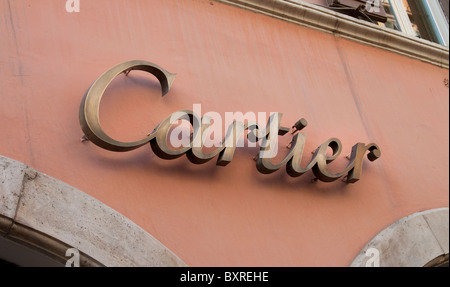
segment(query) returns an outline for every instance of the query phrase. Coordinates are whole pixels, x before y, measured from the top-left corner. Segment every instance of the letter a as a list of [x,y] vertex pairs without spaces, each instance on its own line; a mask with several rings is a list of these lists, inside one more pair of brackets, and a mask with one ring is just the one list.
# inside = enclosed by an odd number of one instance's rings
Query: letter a
[[80,12],[80,0],[67,0],[66,5],[66,11],[69,13],[78,12],[76,13]]
[[186,282],[186,274],[182,274],[181,278],[180,279],[181,282]]

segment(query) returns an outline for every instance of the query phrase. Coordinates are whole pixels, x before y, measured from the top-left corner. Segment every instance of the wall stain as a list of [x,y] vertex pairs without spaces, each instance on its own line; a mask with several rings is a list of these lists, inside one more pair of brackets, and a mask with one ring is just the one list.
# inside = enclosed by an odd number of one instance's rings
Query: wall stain
[[16,28],[16,24],[14,20],[13,11],[11,7],[11,0],[7,0],[7,3],[9,15],[9,23],[11,27],[10,32],[12,34],[12,38],[14,42],[14,46],[16,54],[17,62],[16,60],[18,73],[12,76],[20,78],[20,84],[22,89],[19,89],[17,96],[23,97],[23,105],[25,117],[26,141],[27,146],[28,150],[29,159],[29,163],[33,166],[34,160],[30,129],[30,120],[28,98],[29,92],[22,90],[27,87],[25,81],[24,66],[21,58],[17,32]]

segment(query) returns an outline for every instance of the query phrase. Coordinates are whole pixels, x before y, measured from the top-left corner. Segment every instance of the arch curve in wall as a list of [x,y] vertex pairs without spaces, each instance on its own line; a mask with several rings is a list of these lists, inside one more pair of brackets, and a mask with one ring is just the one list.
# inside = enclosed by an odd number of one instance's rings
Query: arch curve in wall
[[[80,266],[143,266],[154,267],[187,266],[184,262],[151,235],[125,217],[99,201],[76,189],[58,180],[37,171],[20,162],[0,156],[0,241],[3,246],[21,246],[50,259],[58,265],[64,266],[68,259],[65,252],[72,247],[80,251]],[[0,248],[0,260],[2,255],[2,248]]]
[[401,219],[397,221],[376,235],[360,252],[353,261],[350,266],[355,267],[371,267],[375,266],[386,267],[415,267],[448,265],[449,243],[449,208],[440,208],[416,213]]

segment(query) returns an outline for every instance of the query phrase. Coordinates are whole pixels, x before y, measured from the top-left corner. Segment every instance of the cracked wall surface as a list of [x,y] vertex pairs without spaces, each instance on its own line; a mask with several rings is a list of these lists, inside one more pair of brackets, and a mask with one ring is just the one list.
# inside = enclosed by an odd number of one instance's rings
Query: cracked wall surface
[[149,234],[120,214],[95,199],[56,179],[50,177],[31,168],[24,164],[5,157],[0,156],[0,235],[18,242],[44,253],[48,256],[62,263],[68,259],[64,256],[68,248],[77,248],[81,253],[81,266],[187,266],[179,258]]
[[368,254],[368,250],[375,248],[379,253],[379,261],[380,267],[422,267],[432,260],[441,256],[446,255],[448,260],[449,246],[449,208],[438,209],[421,212],[405,217],[394,223],[374,237],[360,252],[351,265],[354,267],[364,267],[369,259],[374,256]]

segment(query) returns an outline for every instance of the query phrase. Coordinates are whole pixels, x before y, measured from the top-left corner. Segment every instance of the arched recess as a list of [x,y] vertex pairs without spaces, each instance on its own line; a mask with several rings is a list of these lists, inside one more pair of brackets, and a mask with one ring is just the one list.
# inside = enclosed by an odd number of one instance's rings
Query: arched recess
[[[66,258],[66,251],[72,247],[80,251],[80,266],[120,266],[173,267],[187,266],[184,262],[151,235],[122,215],[90,196],[58,180],[37,171],[20,162],[1,156],[0,158],[0,260],[19,265],[30,265],[30,262],[14,262],[9,258],[2,258],[2,252],[8,249],[10,254],[5,256],[11,256],[11,249],[15,254],[24,253],[26,258],[33,258],[40,262],[53,262],[57,266],[64,266],[70,256]],[[43,256],[51,261],[42,261]]]
[[440,208],[416,213],[401,219],[391,225],[376,235],[360,252],[353,261],[350,266],[355,267],[371,267],[375,266],[384,267],[413,267],[436,266],[443,266],[448,265],[449,243],[449,208]]

